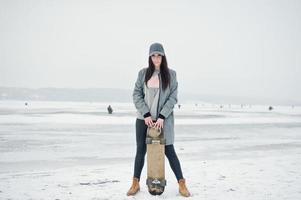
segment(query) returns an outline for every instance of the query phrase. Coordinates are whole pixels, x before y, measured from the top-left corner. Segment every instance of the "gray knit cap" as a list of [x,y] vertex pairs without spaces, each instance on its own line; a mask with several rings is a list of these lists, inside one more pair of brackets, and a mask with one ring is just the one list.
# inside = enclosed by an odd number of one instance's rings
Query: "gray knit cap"
[[152,56],[154,54],[159,54],[163,56],[165,55],[163,46],[161,45],[163,44],[158,43],[154,43],[152,44],[151,45],[149,51],[149,56]]

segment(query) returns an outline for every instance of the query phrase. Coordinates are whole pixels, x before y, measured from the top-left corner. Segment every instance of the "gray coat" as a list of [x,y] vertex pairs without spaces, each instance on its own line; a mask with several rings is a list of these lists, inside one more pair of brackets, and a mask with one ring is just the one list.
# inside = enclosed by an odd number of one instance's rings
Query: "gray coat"
[[[170,85],[163,91],[161,82],[162,84],[161,73],[159,77],[160,84],[160,88],[159,93],[160,91],[158,107],[158,112],[164,116],[165,116],[163,127],[164,137],[166,140],[166,145],[174,144],[174,114],[173,110],[174,106],[178,101],[177,95],[178,91],[178,83],[176,75],[176,71],[172,69],[169,69],[170,76],[171,80],[170,81]],[[144,89],[145,74],[147,68],[142,68],[138,73],[138,75],[133,92],[133,101],[135,106],[137,110],[142,116],[151,110],[149,108],[144,99],[145,94]]]

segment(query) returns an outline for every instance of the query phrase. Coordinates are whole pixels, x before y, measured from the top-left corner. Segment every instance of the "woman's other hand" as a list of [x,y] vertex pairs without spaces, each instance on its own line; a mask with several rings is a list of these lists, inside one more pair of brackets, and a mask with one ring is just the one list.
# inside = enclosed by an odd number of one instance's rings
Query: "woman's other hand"
[[154,125],[156,128],[161,129],[163,128],[164,120],[165,119],[158,118]]

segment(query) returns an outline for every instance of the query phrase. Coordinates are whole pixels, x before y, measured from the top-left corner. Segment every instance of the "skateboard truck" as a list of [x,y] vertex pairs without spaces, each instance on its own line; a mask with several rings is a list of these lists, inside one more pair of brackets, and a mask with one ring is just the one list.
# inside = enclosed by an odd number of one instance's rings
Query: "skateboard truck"
[[146,144],[166,144],[166,139],[165,138],[155,139],[147,137],[146,140]]
[[147,185],[155,188],[156,186],[156,188],[159,187],[165,187],[166,185],[166,180],[160,180],[156,178],[155,179],[147,178],[146,183]]

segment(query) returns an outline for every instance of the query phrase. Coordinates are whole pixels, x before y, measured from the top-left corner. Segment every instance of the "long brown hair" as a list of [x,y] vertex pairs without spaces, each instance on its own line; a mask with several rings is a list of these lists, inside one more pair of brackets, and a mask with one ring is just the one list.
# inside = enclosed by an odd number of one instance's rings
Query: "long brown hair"
[[[162,59],[160,67],[160,71],[162,82],[162,87],[164,91],[168,86],[170,83],[170,77],[169,70],[167,62],[166,56],[162,56]],[[150,55],[148,61],[149,65],[146,71],[145,78],[145,83],[147,86],[147,81],[151,78],[153,73],[155,69],[155,67],[152,61],[151,57]]]

